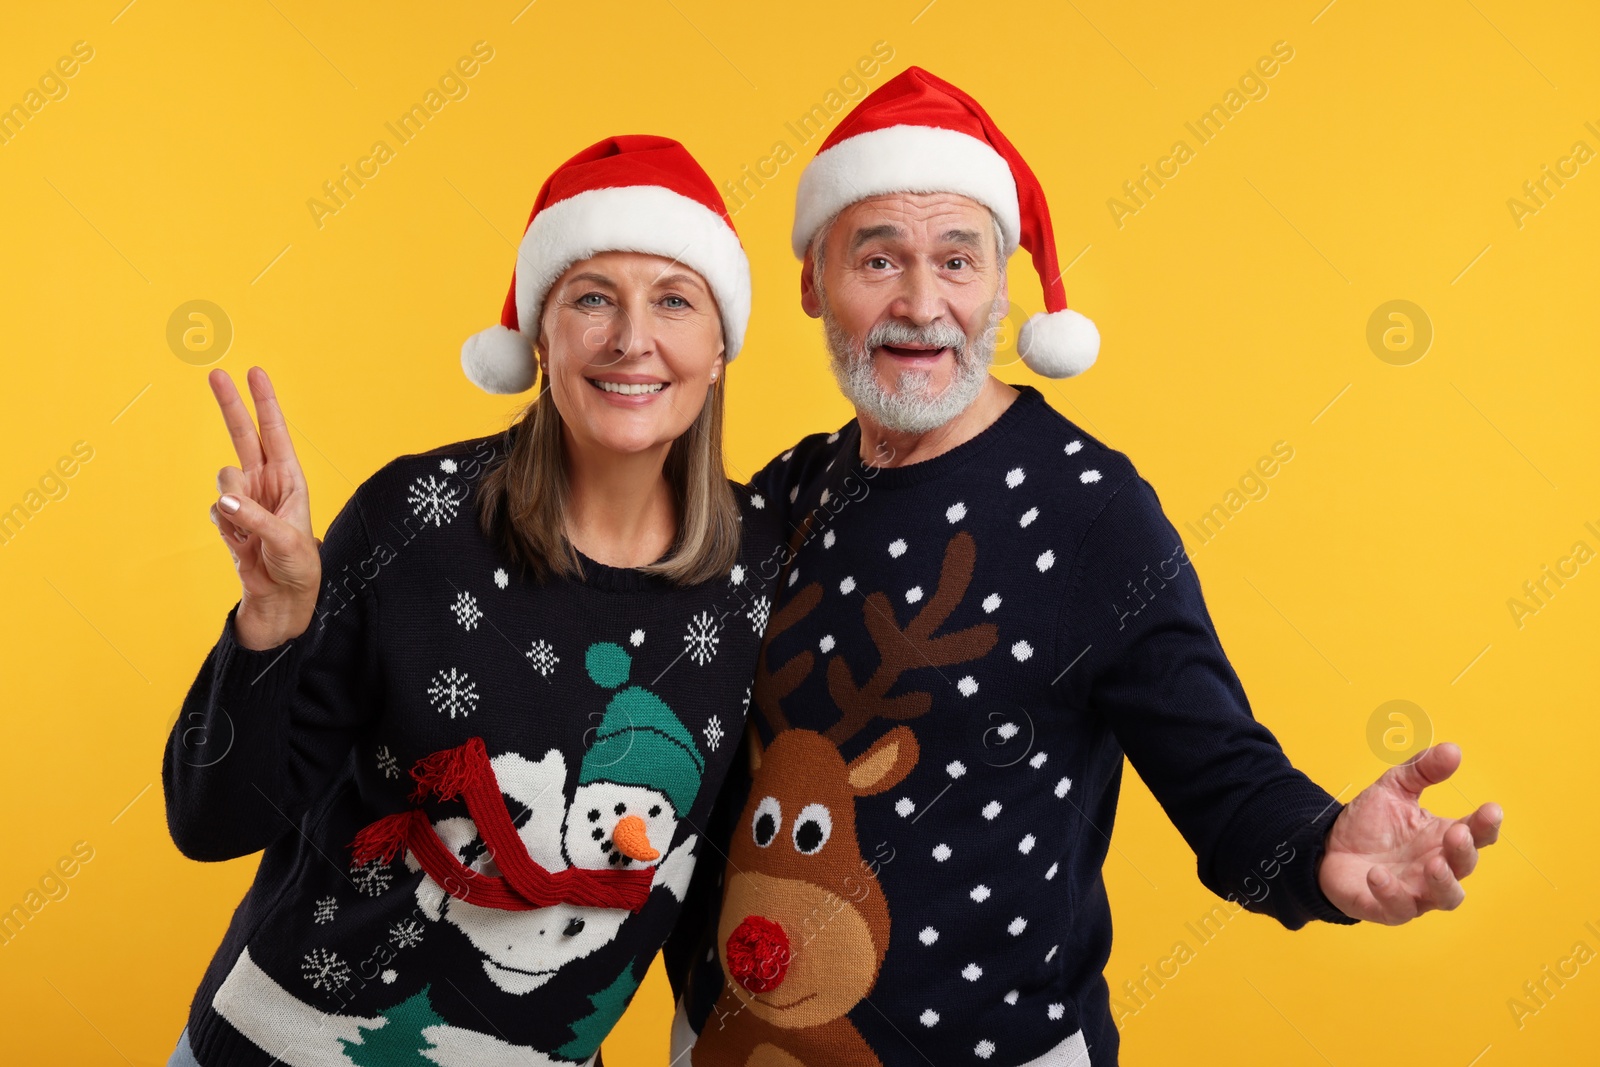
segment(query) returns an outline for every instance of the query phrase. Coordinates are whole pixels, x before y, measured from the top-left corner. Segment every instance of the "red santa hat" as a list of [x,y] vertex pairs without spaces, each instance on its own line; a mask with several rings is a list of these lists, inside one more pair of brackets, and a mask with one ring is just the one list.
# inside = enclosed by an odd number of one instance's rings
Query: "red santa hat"
[[831,132],[800,178],[792,240],[793,253],[802,258],[820,226],[844,207],[871,197],[894,193],[956,193],[988,206],[1000,223],[1007,257],[1020,245],[1030,253],[1042,285],[1047,312],[1032,316],[1021,330],[1018,347],[1024,363],[1040,375],[1058,379],[1079,374],[1093,364],[1099,349],[1099,333],[1092,321],[1067,306],[1046,199],[1036,176],[978,102],[955,86],[913,65],[871,93]]
[[470,380],[492,394],[520,393],[532,387],[538,370],[533,347],[546,294],[556,280],[574,263],[603,251],[629,251],[656,254],[680,262],[698,272],[711,288],[721,316],[726,360],[731,361],[741,348],[750,312],[752,288],[748,261],[723,202],[709,177],[680,142],[646,134],[609,137],[585,149],[558,167],[540,189],[518,248],[517,262],[499,323],[469,337],[463,345],[460,361]]

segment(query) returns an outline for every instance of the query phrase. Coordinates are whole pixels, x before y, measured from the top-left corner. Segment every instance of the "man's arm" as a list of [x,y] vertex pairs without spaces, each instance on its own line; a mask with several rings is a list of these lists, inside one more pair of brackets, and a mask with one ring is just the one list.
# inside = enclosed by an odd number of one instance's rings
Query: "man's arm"
[[1058,657],[1066,673],[1057,683],[1067,701],[1105,720],[1135,768],[1197,856],[1198,878],[1213,892],[1297,929],[1314,919],[1343,924],[1357,923],[1332,903],[1319,887],[1317,874],[1330,830],[1343,808],[1337,800],[1291,764],[1272,732],[1255,719],[1241,684],[1222,649],[1192,565],[1153,488],[1135,473],[1112,495],[1090,527],[1078,552],[1060,623]]

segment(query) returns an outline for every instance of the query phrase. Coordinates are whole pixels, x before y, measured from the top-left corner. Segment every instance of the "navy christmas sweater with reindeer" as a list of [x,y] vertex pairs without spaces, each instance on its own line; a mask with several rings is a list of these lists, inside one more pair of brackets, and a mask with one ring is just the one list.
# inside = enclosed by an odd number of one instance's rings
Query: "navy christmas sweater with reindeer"
[[990,428],[935,459],[896,468],[861,463],[857,424],[803,440],[754,479],[759,504],[784,510],[792,536],[754,686],[746,760],[730,776],[710,836],[728,856],[724,871],[703,863],[666,959],[680,999],[673,1051],[691,1046],[693,1067],[743,1067],[748,1062],[820,1065],[983,1064],[1100,1067],[1117,1063],[1118,1037],[1104,971],[1113,933],[1103,873],[1126,754],[1198,857],[1198,878],[1216,893],[1295,929],[1312,919],[1350,923],[1319,891],[1314,871],[1340,803],[1292,766],[1269,730],[1256,721],[1210,620],[1194,570],[1154,491],[1129,461],[1052,410],[1037,391],[1026,387]]
[[362,484],[329,527],[322,549],[324,586],[308,632],[276,650],[248,651],[233,640],[233,613],[192,686],[168,743],[163,772],[170,831],[191,859],[223,860],[265,850],[255,877],[196,993],[188,1019],[190,1046],[205,1067],[238,1064],[562,1064],[590,1062],[676,920],[695,865],[707,852],[701,828],[738,748],[759,639],[771,604],[776,522],[738,487],[744,519],[740,561],[725,577],[690,587],[584,559],[582,579],[538,582],[508,561],[479,526],[477,484],[508,443],[502,434],[395,460]]

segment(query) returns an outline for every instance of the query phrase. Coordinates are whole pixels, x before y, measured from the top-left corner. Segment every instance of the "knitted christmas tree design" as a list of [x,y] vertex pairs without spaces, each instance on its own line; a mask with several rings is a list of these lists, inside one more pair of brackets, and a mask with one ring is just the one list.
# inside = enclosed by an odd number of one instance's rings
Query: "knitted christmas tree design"
[[623,1013],[638,984],[631,964],[606,988],[588,998],[593,1007],[593,1012],[569,1024],[574,1037],[555,1051],[555,1055],[581,1062],[592,1056]]
[[362,1040],[358,1043],[340,1037],[346,1055],[351,1062],[362,1067],[437,1067],[436,1062],[420,1054],[435,1047],[423,1034],[424,1028],[444,1024],[444,1020],[433,1011],[429,997],[430,986],[425,986],[420,992],[382,1013],[386,1023],[380,1027],[357,1027]]

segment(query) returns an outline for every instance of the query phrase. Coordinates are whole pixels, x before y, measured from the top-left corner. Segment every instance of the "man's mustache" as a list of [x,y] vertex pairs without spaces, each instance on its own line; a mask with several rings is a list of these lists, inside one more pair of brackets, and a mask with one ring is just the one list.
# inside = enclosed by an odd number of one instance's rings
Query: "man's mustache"
[[891,320],[880,323],[871,329],[862,343],[861,354],[867,358],[877,349],[886,345],[895,346],[926,346],[934,349],[947,348],[951,349],[958,362],[965,356],[969,338],[958,328],[951,323],[938,322],[917,326]]

